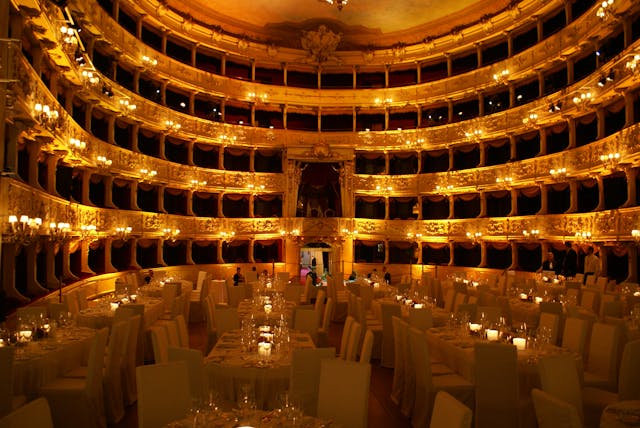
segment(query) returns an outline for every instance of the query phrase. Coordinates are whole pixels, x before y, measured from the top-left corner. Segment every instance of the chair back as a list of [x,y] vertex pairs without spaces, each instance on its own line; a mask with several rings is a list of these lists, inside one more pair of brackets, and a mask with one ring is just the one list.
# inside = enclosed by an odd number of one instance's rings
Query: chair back
[[124,366],[126,347],[130,330],[130,324],[127,320],[113,324],[111,330],[104,367],[104,390],[105,412],[107,419],[110,423],[117,423],[123,418],[125,413],[122,383],[122,370]]
[[399,303],[382,303],[381,306],[382,328],[382,341],[381,364],[384,367],[393,368],[395,356],[392,317],[401,317],[401,308]]
[[362,346],[360,351],[359,362],[362,364],[369,364],[371,359],[372,352],[374,341],[374,336],[373,332],[369,329],[366,330],[362,343]]
[[456,294],[455,289],[451,288],[447,290],[447,291],[444,298],[444,307],[445,311],[450,312],[452,312],[454,307],[454,303],[455,295]]
[[14,411],[6,415],[0,419],[0,428],[53,428],[53,424],[50,407],[46,398],[40,397],[20,407]]
[[196,282],[196,288],[194,288],[198,291],[202,291],[203,288],[205,283],[207,283],[208,272],[204,271],[199,271],[198,274]]
[[622,318],[624,314],[624,303],[620,300],[614,300],[612,301],[603,301],[601,307],[601,317],[611,317]]
[[538,425],[538,428],[582,428],[582,424],[578,413],[575,407],[571,404],[551,394],[539,389],[534,388],[531,393]]
[[368,413],[369,391],[371,371],[371,365],[337,359],[323,359],[321,363],[317,414],[320,418],[332,419],[342,426],[352,428],[366,428],[368,424]]
[[407,352],[413,356],[413,377],[415,381],[414,391],[414,403],[412,419],[414,426],[426,426],[430,420],[433,408],[434,396],[435,394],[433,384],[431,368],[431,361],[425,335],[425,333],[413,328],[409,328],[408,334],[409,344],[409,348]]
[[541,357],[538,362],[538,367],[542,390],[560,400],[574,407],[575,408],[581,422],[583,417],[583,407],[581,385],[575,358],[572,354],[561,354]]
[[357,357],[357,353],[359,350],[361,345],[362,329],[362,324],[356,321],[351,324],[349,336],[349,341],[347,345],[347,351],[345,359],[348,361],[356,361]]
[[155,364],[159,364],[168,362],[168,356],[169,340],[166,328],[161,325],[155,325],[150,328],[150,332],[152,341],[154,360]]
[[339,359],[346,359],[347,351],[348,351],[349,335],[351,331],[351,326],[355,319],[351,316],[347,316],[347,317],[343,326],[339,355]]
[[637,363],[640,361],[640,340],[636,340],[626,343],[622,356],[619,375],[618,394],[619,401],[628,400],[640,400],[640,364]]
[[320,377],[320,362],[324,359],[335,359],[335,347],[326,348],[297,348],[293,350],[292,355],[289,384],[289,397],[294,402],[300,404],[305,415],[315,416],[317,411],[318,392]]
[[180,283],[165,283],[162,288],[162,292],[161,293],[163,301],[164,307],[165,312],[172,312],[172,310],[174,305],[174,301],[178,295],[180,288]]
[[135,381],[135,372],[138,349],[139,337],[141,330],[141,315],[132,315],[129,319],[129,332],[125,352],[125,357],[123,373],[123,388],[125,404],[129,405],[137,400],[137,395]]
[[363,307],[365,311],[370,310],[374,296],[373,287],[368,284],[364,284],[360,286],[360,297],[362,300]]
[[186,321],[184,315],[178,315],[174,320],[176,324],[180,347],[189,348],[189,335]]
[[236,329],[240,329],[240,322],[238,312],[236,307],[229,308],[214,308],[213,315],[218,338],[220,338],[225,332]]
[[455,297],[454,302],[454,304],[452,310],[453,312],[457,312],[459,306],[467,302],[467,300],[468,296],[466,294],[458,292]]
[[435,396],[434,406],[429,428],[471,428],[473,413],[470,409],[445,391],[439,391]]
[[13,368],[15,349],[14,347],[5,346],[0,348],[0,379],[3,379],[0,383],[0,417],[1,417],[9,413],[13,410],[13,403],[12,405],[13,397]]
[[509,428],[518,426],[518,372],[517,351],[515,345],[493,342],[475,343],[474,353],[475,363],[475,428]]
[[299,308],[295,309],[294,325],[294,329],[300,331],[308,333],[316,344],[317,341],[319,324],[318,314],[314,309]]
[[406,335],[407,329],[402,325],[405,323],[400,317],[392,316],[392,325],[394,336],[394,353],[395,359],[392,385],[391,398],[393,402],[399,405],[401,402],[405,386],[405,354],[407,351],[407,339]]
[[565,320],[565,323],[562,338],[562,347],[566,348],[579,355],[583,356],[585,352],[585,346],[586,342],[588,325],[587,321],[579,318],[570,317]]
[[175,362],[140,366],[136,368],[136,379],[138,394],[138,428],[157,428],[166,426],[170,422],[182,419],[186,416],[191,404],[188,365],[184,360]]
[[246,292],[244,285],[239,285],[235,286],[231,285],[233,286],[228,287],[228,301],[229,307],[237,308],[240,302],[245,299]]
[[554,313],[548,312],[541,312],[537,330],[538,334],[538,339],[545,338],[549,343],[553,345],[557,345],[559,334],[560,319],[560,315]]
[[618,350],[620,338],[620,332],[617,326],[612,324],[598,323],[594,323],[590,341],[587,371],[603,379],[607,379],[609,389],[615,390],[617,382],[618,370]]
[[561,315],[563,314],[563,310],[562,303],[558,302],[543,301],[539,303],[539,308],[541,313],[550,313],[554,314]]
[[182,361],[186,362],[188,370],[190,395],[192,401],[204,402],[207,397],[208,387],[207,377],[205,374],[203,354],[200,350],[181,347],[168,347],[168,362]]
[[298,304],[300,303],[303,290],[303,285],[286,285],[284,289],[284,299],[293,303]]
[[428,329],[433,327],[433,317],[431,308],[426,307],[420,308],[411,307],[409,310],[409,325],[420,330],[425,331]]

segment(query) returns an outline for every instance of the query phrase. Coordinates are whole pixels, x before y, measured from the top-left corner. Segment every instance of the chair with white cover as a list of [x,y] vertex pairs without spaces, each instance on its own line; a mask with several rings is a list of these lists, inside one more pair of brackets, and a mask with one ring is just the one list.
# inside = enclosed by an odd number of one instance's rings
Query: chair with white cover
[[190,394],[192,401],[203,402],[207,397],[208,390],[209,390],[207,381],[208,377],[205,374],[203,354],[200,350],[181,347],[169,347],[168,352],[168,356],[169,362],[181,361],[185,361],[187,364],[189,376]]
[[240,285],[234,286],[233,285],[228,287],[227,291],[228,297],[228,305],[233,308],[237,308],[240,302],[245,299],[246,293],[244,285]]
[[44,397],[40,397],[18,408],[0,419],[0,428],[54,428],[50,408],[47,401]]
[[345,356],[345,360],[350,361],[357,361],[357,354],[360,349],[361,345],[362,331],[362,326],[359,322],[355,321],[351,325],[349,335],[349,339],[347,345],[347,351]]
[[191,404],[188,367],[186,361],[177,361],[168,363],[147,365],[137,367],[136,374],[138,397],[138,428],[160,428],[173,421],[182,419],[186,416]]
[[444,297],[444,310],[447,312],[453,312],[455,295],[456,295],[455,289],[451,288],[449,289],[448,289]]
[[292,355],[289,382],[289,398],[294,402],[300,405],[305,415],[315,416],[317,410],[318,394],[318,390],[320,378],[320,362],[324,359],[335,359],[335,348],[331,347],[325,348],[297,348],[293,350]]
[[369,391],[371,371],[371,365],[337,359],[322,359],[320,365],[320,379],[318,393],[318,399],[317,416],[321,418],[330,419],[345,427],[354,428],[367,428],[368,414]]
[[394,331],[394,354],[398,356],[396,364],[394,366],[391,395],[391,399],[396,405],[401,406],[403,396],[405,387],[405,373],[406,369],[404,356],[407,351],[408,344],[405,335],[405,330],[401,324],[405,322],[399,317],[392,317],[392,327]]
[[409,319],[408,321],[410,326],[418,329],[424,331],[428,329],[433,327],[433,316],[431,308],[425,307],[420,308],[412,307],[409,310]]
[[232,307],[228,308],[214,308],[213,315],[218,339],[226,332],[231,330],[240,329],[240,321],[237,309],[238,308]]
[[558,341],[559,333],[560,319],[560,315],[554,313],[546,312],[541,312],[537,330],[538,330],[538,338],[542,337],[542,333],[546,333],[550,344],[557,345]]
[[624,302],[620,300],[615,300],[611,301],[603,301],[601,305],[601,318],[607,317],[611,317],[622,318],[624,314]]
[[582,292],[582,297],[580,302],[580,306],[596,314],[600,313],[599,312],[600,298],[600,292],[596,290],[590,289],[584,289]]
[[368,364],[370,363],[373,346],[374,340],[374,336],[372,330],[367,330],[364,336],[361,347],[358,361],[362,364]]
[[468,298],[468,295],[458,292],[455,297],[453,305],[452,312],[457,312],[459,306],[466,303]]
[[178,295],[180,288],[180,283],[165,283],[162,288],[161,294],[163,302],[164,308],[165,313],[171,314],[174,306],[174,301]]
[[392,316],[401,317],[401,306],[397,303],[381,303],[382,331],[382,340],[381,365],[383,367],[394,368],[394,356],[395,354],[394,349],[395,345],[393,331]]
[[120,322],[112,326],[112,333],[108,343],[104,370],[103,383],[106,419],[110,423],[118,423],[125,415],[123,390],[122,385],[122,370],[126,357],[125,353],[130,332],[130,322]]
[[40,392],[47,400],[52,412],[52,418],[56,427],[77,426],[88,427],[98,427],[102,428],[106,426],[106,421],[104,409],[103,382],[103,373],[105,349],[109,332],[107,328],[97,331],[92,341],[86,378],[70,378],[64,377],[58,378],[41,387]]
[[213,296],[210,295],[209,297],[205,299],[205,307],[204,305],[206,323],[207,329],[207,342],[206,353],[208,353],[215,344],[218,338],[217,331],[214,314],[215,310],[215,304]]
[[539,303],[539,309],[541,313],[545,312],[547,313],[551,313],[559,315],[563,315],[563,310],[562,303],[558,302],[547,301],[543,301]]
[[618,364],[618,352],[619,348],[620,332],[617,326],[611,324],[599,323],[595,323],[592,329],[587,366],[584,372],[584,386],[590,386],[602,388],[611,391],[615,391],[617,386]]
[[177,325],[174,320],[166,320],[162,321],[158,321],[155,325],[162,326],[165,328],[168,341],[168,345],[175,347],[181,346],[179,334]]
[[587,338],[588,324],[586,320],[569,316],[565,321],[562,338],[562,342],[561,346],[581,356],[585,356],[585,347]]
[[326,302],[324,309],[324,313],[322,317],[322,321],[320,326],[317,332],[317,339],[316,346],[321,347],[327,347],[329,343],[329,335],[330,323],[332,319],[333,310],[335,306],[333,298],[329,297]]
[[0,379],[3,379],[0,383],[0,417],[1,417],[15,410],[26,402],[26,397],[22,396],[14,396],[13,392],[14,382],[13,369],[15,349],[14,347],[5,346],[0,348]]
[[129,318],[129,331],[125,352],[124,363],[122,367],[122,385],[124,398],[124,402],[127,406],[133,404],[137,399],[135,380],[136,357],[138,341],[138,337],[141,326],[141,315],[134,315]]
[[382,343],[382,339],[383,327],[381,321],[375,318],[375,316],[365,311],[362,298],[356,296],[355,300],[356,312],[356,320],[361,324],[361,336],[359,340],[362,341],[364,333],[367,329],[370,329],[374,335],[374,343],[372,353],[372,358],[380,358]]
[[515,346],[510,344],[493,342],[477,342],[474,347],[475,369],[475,428],[508,428],[517,427],[519,423],[519,402],[517,350]]
[[436,395],[431,419],[429,428],[471,428],[473,413],[470,408],[466,406],[445,391],[439,391]]
[[476,310],[476,315],[475,320],[480,323],[487,324],[492,324],[497,325],[499,322],[502,315],[502,308],[498,306],[478,306]]
[[169,341],[166,328],[161,325],[154,325],[149,328],[153,349],[154,361],[156,364],[160,363],[164,363],[168,362],[168,355]]
[[65,294],[63,298],[63,302],[66,303],[68,312],[71,314],[71,319],[75,319],[79,313],[79,306],[77,296],[77,291],[72,291]]
[[326,293],[324,290],[320,290],[317,292],[316,299],[314,305],[314,310],[315,310],[318,317],[318,328],[322,322],[322,318],[324,314],[324,309],[326,304],[325,299],[326,301]]
[[534,388],[531,393],[537,420],[538,428],[582,428],[582,424],[577,410],[575,406],[551,394],[539,389]]
[[438,376],[432,376],[430,356],[425,334],[419,330],[410,327],[409,334],[410,353],[414,359],[415,397],[412,418],[412,424],[414,428],[422,427],[426,427],[431,418],[435,396],[438,391],[446,391],[464,404],[473,404],[474,386],[470,382],[458,375],[454,374],[449,374]]
[[76,289],[76,297],[78,302],[78,306],[79,310],[82,310],[88,308],[88,302],[87,289],[84,287],[80,287]]
[[317,343],[318,327],[319,323],[318,314],[315,310],[311,309],[301,308],[297,308],[295,312],[293,328],[296,330],[308,333],[311,337],[315,345]]
[[538,362],[538,369],[542,390],[560,400],[572,406],[576,411],[581,425],[583,420],[583,404],[582,395],[578,370],[574,356],[570,354],[561,354],[557,355],[550,355],[541,357]]
[[343,326],[341,338],[341,341],[338,358],[342,359],[346,359],[347,351],[349,340],[349,335],[351,331],[351,326],[356,319],[348,315]]
[[189,336],[186,319],[183,315],[178,315],[174,321],[176,325],[177,329],[178,337],[180,346],[187,348],[189,347]]
[[283,284],[287,284],[289,282],[290,274],[288,271],[281,271],[283,272],[278,272],[276,273],[276,277],[277,281]]
[[205,313],[204,309],[205,305],[205,300],[208,296],[210,292],[210,280],[208,280],[208,273],[205,271],[199,271],[196,282],[196,288],[189,293],[189,297],[191,306],[190,317],[187,321],[192,321],[196,322],[204,320]]
[[327,295],[334,300],[334,310],[332,316],[332,321],[340,322],[346,319],[348,307],[348,297],[343,285],[343,273],[337,273],[327,281]]
[[292,302],[296,304],[300,304],[303,290],[303,285],[287,285],[284,290],[284,297],[285,301]]

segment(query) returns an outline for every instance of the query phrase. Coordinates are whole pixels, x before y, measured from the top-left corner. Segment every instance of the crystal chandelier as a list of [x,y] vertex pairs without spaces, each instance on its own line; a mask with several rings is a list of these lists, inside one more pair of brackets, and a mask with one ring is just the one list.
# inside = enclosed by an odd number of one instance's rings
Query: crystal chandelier
[[348,4],[348,0],[319,0],[325,2],[331,5],[335,5],[339,11],[343,9],[343,7],[347,5]]

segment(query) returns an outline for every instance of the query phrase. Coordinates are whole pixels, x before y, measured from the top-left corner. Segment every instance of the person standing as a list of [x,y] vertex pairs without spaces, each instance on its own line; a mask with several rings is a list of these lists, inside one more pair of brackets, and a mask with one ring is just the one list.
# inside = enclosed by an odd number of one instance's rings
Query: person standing
[[562,273],[566,277],[574,277],[577,271],[577,267],[578,259],[577,253],[570,242],[566,242],[565,245],[567,249],[564,259]]
[[241,268],[239,267],[238,266],[236,272],[233,276],[233,284],[234,286],[238,286],[240,282],[244,282],[244,277],[241,272]]
[[588,276],[593,275],[596,279],[600,276],[601,265],[599,257],[594,254],[594,249],[591,245],[587,250],[587,254],[584,260],[584,283],[586,283]]
[[386,266],[383,266],[382,270],[383,276],[384,281],[388,284],[392,283],[391,282],[391,276],[389,272],[387,270]]

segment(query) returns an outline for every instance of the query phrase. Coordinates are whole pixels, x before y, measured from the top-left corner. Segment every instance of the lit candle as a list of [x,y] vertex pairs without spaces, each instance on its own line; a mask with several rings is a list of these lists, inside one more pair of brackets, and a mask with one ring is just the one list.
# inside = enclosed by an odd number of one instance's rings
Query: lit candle
[[111,311],[115,311],[119,306],[119,303],[117,302],[112,302],[111,301],[110,306]]
[[520,293],[520,299],[525,300],[527,300],[528,299],[528,295],[525,293]]
[[540,304],[543,300],[543,298],[539,296],[536,296],[535,299],[534,298],[536,304]]
[[4,340],[5,339],[0,339],[0,347],[4,347],[6,344]]
[[416,305],[415,303],[413,307],[417,309],[423,308],[424,305],[420,303],[417,303]]
[[264,306],[264,310],[266,314],[270,314],[272,311],[272,305],[270,304],[265,304]]
[[469,327],[470,331],[474,332],[478,332],[481,330],[482,326],[481,324],[475,323],[469,323]]
[[23,330],[19,331],[19,338],[21,342],[26,342],[31,340],[32,334],[32,330]]
[[259,326],[259,332],[262,333],[266,333],[270,332],[271,328],[269,325],[261,325],[263,326]]
[[516,346],[517,350],[521,350],[519,351],[525,350],[526,346],[526,338],[513,338],[513,344]]
[[487,329],[486,332],[487,336],[487,340],[492,341],[497,341],[498,339],[498,334],[499,334],[498,330],[492,329]]

